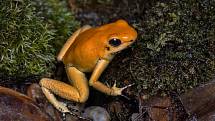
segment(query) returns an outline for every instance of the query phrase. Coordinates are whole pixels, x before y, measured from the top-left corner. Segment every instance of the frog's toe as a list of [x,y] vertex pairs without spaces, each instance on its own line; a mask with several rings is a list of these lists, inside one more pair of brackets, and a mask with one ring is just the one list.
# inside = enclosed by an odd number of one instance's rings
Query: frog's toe
[[122,88],[122,90],[124,90],[134,85],[134,83],[133,83],[131,84],[130,84]]
[[60,102],[56,108],[61,112],[64,113],[70,113],[70,112],[65,103],[61,102]]
[[118,95],[122,95],[122,91],[134,85],[134,83],[132,84],[127,85],[127,86],[120,88],[116,87],[116,80],[112,88],[111,89],[113,90],[111,95],[117,96]]

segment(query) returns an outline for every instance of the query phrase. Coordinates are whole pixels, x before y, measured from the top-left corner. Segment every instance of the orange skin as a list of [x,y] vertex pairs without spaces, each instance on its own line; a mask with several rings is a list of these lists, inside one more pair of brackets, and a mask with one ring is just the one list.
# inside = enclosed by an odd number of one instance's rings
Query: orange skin
[[[65,65],[66,71],[69,79],[72,85],[67,84],[56,80],[45,78],[41,79],[40,84],[45,95],[48,99],[59,111],[64,112],[71,112],[67,108],[62,102],[58,102],[52,93],[56,94],[63,98],[74,101],[82,103],[86,101],[89,95],[89,85],[102,92],[114,96],[121,95],[123,90],[131,86],[129,85],[125,87],[121,88],[116,87],[116,82],[111,88],[98,81],[99,77],[108,65],[118,51],[119,52],[126,48],[130,45],[136,40],[137,36],[137,32],[123,20],[119,20],[115,22],[98,27],[94,28],[89,26],[85,26],[76,31],[68,40],[63,47],[57,57],[58,61],[62,61]],[[88,82],[86,78],[84,72],[93,72]]]

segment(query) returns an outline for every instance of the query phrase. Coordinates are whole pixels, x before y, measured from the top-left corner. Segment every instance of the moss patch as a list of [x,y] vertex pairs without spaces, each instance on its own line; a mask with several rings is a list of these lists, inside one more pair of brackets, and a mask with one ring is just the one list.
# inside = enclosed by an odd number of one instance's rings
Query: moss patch
[[0,47],[1,55],[0,70],[7,75],[18,75],[16,76],[22,75],[37,74],[48,71],[51,68],[46,68],[47,66],[51,66],[51,63],[54,59],[53,53],[53,49],[50,44],[50,43],[53,38],[54,33],[48,30],[48,24],[44,23],[38,18],[34,16],[34,12],[32,7],[29,1],[25,1],[1,0],[0,9],[1,9],[0,14],[0,19],[1,17],[0,24],[0,40],[1,49]]
[[36,7],[35,11],[37,16],[40,17],[42,16],[43,21],[49,24],[49,29],[54,32],[54,36],[52,44],[53,44],[54,49],[58,52],[61,48],[65,42],[73,32],[79,28],[80,26],[79,22],[75,20],[75,18],[71,10],[69,10],[67,1],[63,0],[64,1],[58,0],[33,0],[32,3],[32,5]]
[[21,76],[26,76],[38,74],[46,74],[51,71],[54,66],[56,52],[59,48],[67,39],[69,35],[78,26],[78,22],[75,21],[71,13],[67,8],[66,3],[55,0],[41,1],[37,3],[36,0],[32,2],[28,0],[1,0],[0,3],[0,52],[1,53],[0,60],[0,70],[2,74],[7,75],[20,77]]
[[143,82],[143,83],[150,92],[156,92],[152,94],[154,94],[160,91],[169,91],[174,90],[178,92],[182,92],[189,88],[193,87],[201,83],[212,80],[215,75],[215,33],[215,15],[214,17],[215,9],[215,2],[207,1],[180,1],[176,2],[173,1],[169,2],[156,2],[156,4],[146,11],[143,18],[145,18],[143,24],[140,26],[145,30],[140,35],[140,45],[147,48],[146,50],[141,49],[141,53],[136,56],[137,58],[141,59],[137,65],[142,65],[138,67],[134,65],[134,69],[141,70],[141,76],[137,77],[139,81]]

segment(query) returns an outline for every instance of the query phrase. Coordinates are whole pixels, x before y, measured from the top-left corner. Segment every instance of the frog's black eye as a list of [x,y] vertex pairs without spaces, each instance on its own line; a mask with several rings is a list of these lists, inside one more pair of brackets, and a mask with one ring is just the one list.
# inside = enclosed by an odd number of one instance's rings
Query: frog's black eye
[[114,47],[116,47],[120,45],[121,44],[121,40],[119,39],[114,38],[110,40],[109,39],[109,44]]

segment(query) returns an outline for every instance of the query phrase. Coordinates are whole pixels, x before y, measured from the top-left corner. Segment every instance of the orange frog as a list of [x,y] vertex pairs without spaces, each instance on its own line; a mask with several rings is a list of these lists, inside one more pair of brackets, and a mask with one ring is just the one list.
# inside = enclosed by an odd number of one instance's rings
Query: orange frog
[[[111,88],[98,81],[99,77],[111,61],[116,53],[126,48],[130,45],[135,41],[137,37],[137,33],[134,28],[128,25],[127,21],[121,20],[116,21],[116,22],[104,25],[99,27],[93,28],[88,25],[84,26],[75,32],[67,41],[61,50],[57,57],[58,61],[62,61],[65,65],[66,72],[70,81],[71,85],[55,80],[47,78],[40,79],[40,84],[42,88],[43,92],[47,98],[59,111],[64,112],[70,112],[64,103],[60,102],[55,98],[54,94],[66,99],[82,103],[88,99],[89,93],[89,85],[102,92],[114,96],[121,95],[122,91],[127,88],[131,86],[131,85],[126,86],[122,88],[116,87],[116,82]],[[89,82],[85,76],[84,72],[92,72]]]

